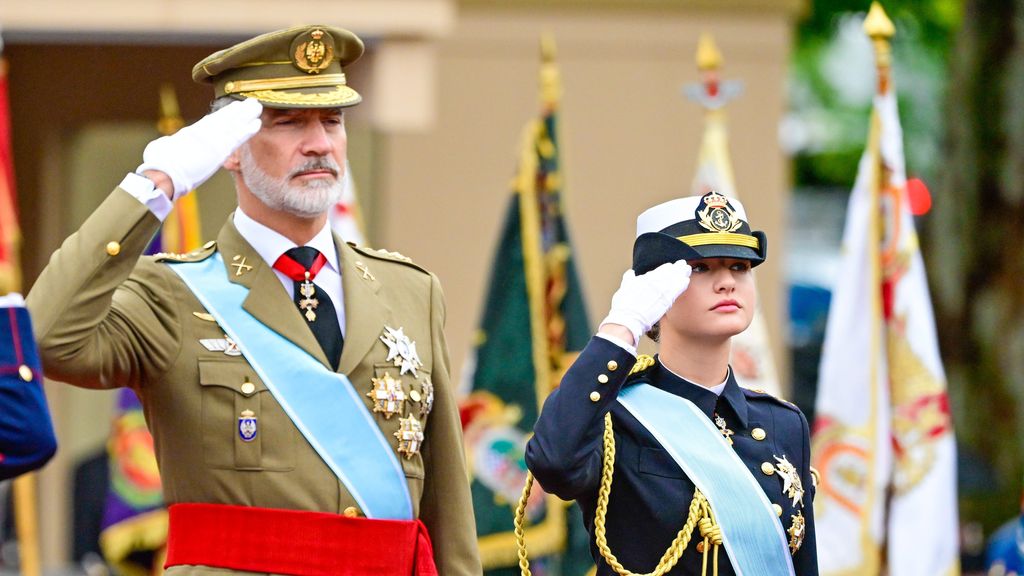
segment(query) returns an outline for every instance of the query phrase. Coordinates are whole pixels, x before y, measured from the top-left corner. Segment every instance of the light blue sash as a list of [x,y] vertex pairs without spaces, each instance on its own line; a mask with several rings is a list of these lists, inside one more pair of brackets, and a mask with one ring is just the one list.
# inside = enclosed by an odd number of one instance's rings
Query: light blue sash
[[249,291],[245,287],[228,281],[221,255],[217,253],[201,262],[170,264],[170,268],[179,275],[240,350],[286,413],[328,466],[351,493],[365,516],[376,519],[412,520],[412,506],[404,472],[393,450],[360,397],[345,375],[332,372],[307,352],[260,322],[241,307]]
[[707,497],[723,535],[723,543],[736,574],[740,576],[775,576],[782,573],[793,575],[794,571],[786,537],[769,501],[757,481],[707,417],[692,402],[647,384],[639,384],[624,389],[617,399],[656,439],[668,452],[698,489]]

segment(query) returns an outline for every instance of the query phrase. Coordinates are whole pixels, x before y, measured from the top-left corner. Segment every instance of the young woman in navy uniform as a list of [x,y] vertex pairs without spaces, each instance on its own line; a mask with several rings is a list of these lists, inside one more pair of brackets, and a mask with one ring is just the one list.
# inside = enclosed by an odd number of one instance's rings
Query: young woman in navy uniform
[[[527,465],[543,489],[565,500],[577,500],[583,511],[598,574],[794,574],[817,575],[808,422],[796,406],[761,392],[740,387],[729,365],[730,339],[750,326],[756,305],[753,268],[766,259],[765,233],[751,230],[741,203],[713,193],[678,199],[653,207],[638,217],[632,269],[627,272],[597,333],[545,403],[526,452]],[[659,342],[658,355],[636,357],[636,345],[645,332]]]

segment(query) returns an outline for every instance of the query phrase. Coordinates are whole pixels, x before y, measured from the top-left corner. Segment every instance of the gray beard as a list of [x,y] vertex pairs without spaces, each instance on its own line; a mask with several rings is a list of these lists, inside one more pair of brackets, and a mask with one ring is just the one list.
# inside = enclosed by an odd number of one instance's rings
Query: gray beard
[[[304,218],[312,218],[325,213],[339,201],[343,190],[342,174],[341,169],[332,158],[325,156],[311,159],[281,179],[274,178],[261,169],[253,157],[248,145],[243,145],[240,149],[240,170],[244,183],[257,198],[270,208]],[[296,185],[291,184],[291,178],[298,173],[313,169],[332,169],[338,175],[333,182],[325,179],[308,180]]]

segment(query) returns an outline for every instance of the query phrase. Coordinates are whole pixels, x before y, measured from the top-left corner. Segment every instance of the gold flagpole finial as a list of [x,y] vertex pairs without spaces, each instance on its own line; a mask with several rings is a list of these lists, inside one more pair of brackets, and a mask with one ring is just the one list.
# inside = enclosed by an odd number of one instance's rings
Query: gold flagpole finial
[[717,46],[712,35],[706,32],[701,34],[698,43],[696,58],[696,62],[697,66],[700,71],[708,71],[717,70],[722,67],[724,61],[722,55]]
[[184,121],[180,114],[180,110],[175,90],[173,84],[169,83],[163,83],[160,89],[160,117],[157,123],[157,127],[160,133],[164,135],[169,135],[175,133],[184,126]]
[[887,15],[879,2],[873,1],[864,23],[864,33],[871,38],[876,56],[876,62],[880,75],[880,93],[884,93],[887,82],[888,70],[891,65],[891,39],[895,34],[895,28],[893,23]]
[[544,33],[541,38],[540,43],[541,56],[540,81],[541,100],[544,106],[557,106],[561,96],[561,87],[560,76],[556,58],[557,51],[554,36],[550,33]]

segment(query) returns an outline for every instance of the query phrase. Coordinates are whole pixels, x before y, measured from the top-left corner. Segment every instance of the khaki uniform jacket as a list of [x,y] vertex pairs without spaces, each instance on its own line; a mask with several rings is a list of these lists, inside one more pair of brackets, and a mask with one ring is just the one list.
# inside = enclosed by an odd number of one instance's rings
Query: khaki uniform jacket
[[[129,386],[139,394],[153,438],[167,504],[194,502],[352,514],[357,503],[297,429],[245,359],[205,348],[200,339],[224,339],[224,334],[180,278],[156,257],[139,257],[161,224],[141,202],[118,188],[54,254],[27,298],[47,376],[89,389]],[[480,574],[473,515],[464,460],[460,422],[449,379],[448,353],[443,328],[446,307],[437,277],[389,254],[349,246],[335,236],[342,278],[346,319],[345,342],[339,367],[372,411],[371,380],[387,374],[400,380],[407,396],[421,396],[420,402],[406,401],[402,416],[416,414],[423,423],[425,437],[420,453],[410,457],[397,454],[399,415],[373,414],[404,468],[415,515],[425,523],[432,538],[440,575]],[[190,258],[201,259],[220,250],[228,279],[250,289],[243,307],[269,327],[289,339],[329,367],[325,354],[272,269],[238,233],[229,220],[213,243]],[[415,378],[386,360],[388,348],[380,339],[386,327],[399,328],[414,342],[423,365]],[[243,410],[252,410],[259,423],[255,440],[243,443],[238,432],[238,418]],[[225,572],[208,568],[174,567],[169,573],[215,574]],[[429,389],[428,378],[433,387],[433,406],[426,418],[419,417]]]

